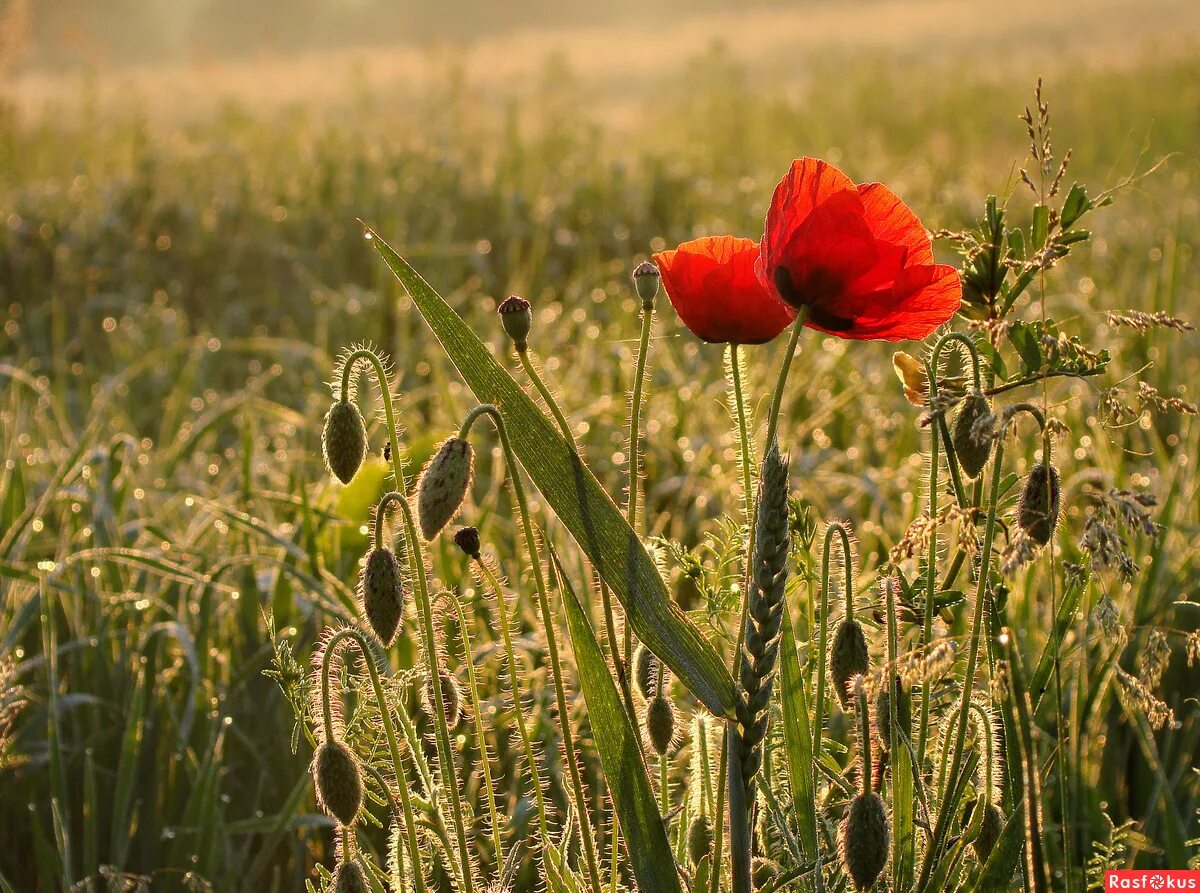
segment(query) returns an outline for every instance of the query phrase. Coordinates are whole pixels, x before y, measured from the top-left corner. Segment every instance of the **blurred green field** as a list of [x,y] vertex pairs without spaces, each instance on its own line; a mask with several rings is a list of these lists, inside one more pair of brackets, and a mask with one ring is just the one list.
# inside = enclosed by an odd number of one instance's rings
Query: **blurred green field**
[[[626,457],[626,413],[638,321],[628,273],[652,251],[705,232],[758,235],[772,186],[793,156],[824,156],[857,180],[884,180],[934,228],[962,228],[978,217],[986,194],[1013,195],[1014,214],[1029,204],[1016,184],[1028,143],[1018,116],[1044,72],[1057,149],[1073,148],[1070,176],[1100,191],[1168,160],[1091,218],[1093,242],[1047,278],[1045,301],[1066,330],[1113,352],[1112,372],[1091,384],[1051,385],[1047,396],[1075,446],[1060,451],[1068,494],[1063,559],[1079,561],[1078,468],[1099,465],[1117,486],[1145,487],[1159,496],[1163,535],[1129,545],[1145,572],[1131,584],[1100,575],[1085,597],[1088,611],[1103,594],[1120,605],[1133,639],[1128,665],[1151,628],[1169,629],[1174,656],[1162,693],[1181,722],[1147,742],[1125,721],[1110,689],[1090,705],[1073,781],[1079,825],[1069,832],[1085,851],[1111,820],[1135,819],[1160,859],[1195,854],[1197,786],[1200,675],[1183,654],[1199,580],[1198,428],[1193,416],[1140,413],[1123,426],[1103,425],[1102,391],[1134,375],[1166,394],[1196,401],[1200,335],[1110,329],[1103,311],[1137,308],[1200,320],[1200,48],[1163,31],[1168,47],[1131,41],[1119,60],[1092,50],[1121,44],[1120,33],[1044,46],[1033,25],[969,56],[847,46],[810,54],[795,78],[730,46],[674,48],[646,90],[554,55],[522,72],[518,90],[497,90],[464,59],[424,55],[422,80],[394,90],[337,71],[338,101],[248,93],[203,103],[203,73],[181,96],[159,95],[145,114],[124,106],[102,79],[0,90],[0,436],[0,657],[13,660],[0,691],[0,890],[57,890],[107,867],[153,878],[152,889],[297,890],[330,851],[329,821],[315,812],[307,769],[311,751],[269,670],[275,629],[305,665],[319,629],[347,613],[370,506],[383,483],[381,458],[349,489],[328,483],[318,441],[335,354],[352,341],[371,341],[393,354],[412,468],[419,467],[472,403],[429,332],[360,234],[359,217],[385,236],[504,355],[494,304],[514,292],[536,305],[536,351],[594,469],[619,494]],[[891,368],[892,347],[809,336],[784,410],[795,486],[820,516],[853,519],[864,568],[880,568],[921,505],[925,442]],[[647,416],[647,507],[653,532],[694,547],[740,499],[720,348],[692,339],[663,299],[653,341]],[[472,516],[501,557],[518,554],[498,454],[480,456]],[[1045,638],[1035,569],[1011,609],[1030,654]],[[749,351],[754,394],[767,394],[782,343]],[[471,586],[452,547],[433,545],[433,571],[448,585]],[[1095,633],[1081,617],[1073,658]],[[693,596],[679,573],[672,576],[681,600]]]

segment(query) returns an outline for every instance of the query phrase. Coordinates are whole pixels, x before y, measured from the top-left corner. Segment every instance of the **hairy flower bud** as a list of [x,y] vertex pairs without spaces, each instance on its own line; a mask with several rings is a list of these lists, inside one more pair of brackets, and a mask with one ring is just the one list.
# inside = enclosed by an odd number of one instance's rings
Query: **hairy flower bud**
[[780,866],[776,862],[764,857],[755,857],[752,863],[752,882],[755,890],[760,890],[778,879],[781,872]]
[[984,803],[980,800],[969,805],[969,811],[964,813],[964,824],[973,819],[973,811],[977,808],[983,809],[978,833],[972,842],[976,855],[980,864],[986,863],[1004,828],[1006,820],[1002,809],[994,803]]
[[322,441],[324,457],[327,469],[344,484],[349,484],[361,466],[367,450],[367,435],[364,421],[357,405],[348,401],[338,401],[332,404],[325,418]]
[[454,542],[464,554],[473,559],[477,559],[480,555],[481,547],[481,541],[479,533],[476,527],[467,526],[459,529],[454,536]]
[[[441,682],[441,692],[447,725],[452,729],[457,727],[461,721],[463,708],[463,696],[458,677],[443,668],[438,674]],[[431,677],[427,677],[422,693],[422,707],[431,718],[436,716],[436,700]]]
[[648,704],[646,715],[646,730],[648,739],[655,752],[661,755],[666,755],[670,750],[673,742],[675,730],[675,713],[673,705],[666,697],[659,695]]
[[643,310],[652,310],[660,287],[661,275],[657,265],[649,261],[644,261],[635,268],[632,275],[636,290],[642,302]]
[[639,644],[634,655],[634,672],[635,686],[644,699],[649,701],[656,695],[660,665],[656,656],[643,644]]
[[384,646],[391,645],[403,613],[404,596],[402,572],[396,554],[389,548],[378,547],[371,550],[361,571],[358,589],[362,607],[372,630]]
[[846,869],[858,890],[865,890],[872,886],[885,867],[888,857],[890,832],[888,820],[883,802],[874,792],[858,794],[851,803],[841,827],[839,845],[842,859]]
[[951,440],[961,468],[969,479],[976,479],[982,471],[990,456],[995,434],[996,420],[987,397],[979,390],[973,390],[964,400],[954,423]]
[[460,508],[472,478],[474,454],[470,442],[455,436],[447,439],[427,464],[419,481],[417,513],[422,535],[427,541],[433,539],[446,525]]
[[370,888],[362,869],[356,861],[344,861],[338,865],[333,875],[333,893],[370,893]]
[[324,809],[344,826],[351,826],[355,821],[363,801],[363,786],[357,758],[345,744],[336,740],[330,740],[320,745],[313,762],[313,770],[318,801]]
[[696,866],[705,858],[711,854],[714,840],[713,824],[706,814],[698,814],[692,820],[688,828],[687,845],[689,859],[692,865]]
[[857,675],[865,675],[869,668],[869,652],[862,625],[857,620],[844,620],[839,626],[830,649],[830,668],[835,690],[843,709],[847,709],[852,699],[849,683]]
[[505,331],[513,341],[517,352],[523,352],[527,350],[527,339],[532,327],[533,318],[530,304],[527,300],[512,294],[498,305],[497,311],[501,318],[502,324]]
[[1020,526],[1029,537],[1040,545],[1045,545],[1049,542],[1057,523],[1060,508],[1060,479],[1057,469],[1044,463],[1038,463],[1030,470],[1021,497],[1018,510],[1018,522]]

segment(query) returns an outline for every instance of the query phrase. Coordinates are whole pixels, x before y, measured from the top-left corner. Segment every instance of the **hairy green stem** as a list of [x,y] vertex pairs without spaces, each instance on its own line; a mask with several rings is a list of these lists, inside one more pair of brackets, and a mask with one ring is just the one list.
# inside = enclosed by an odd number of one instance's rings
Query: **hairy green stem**
[[544,381],[528,354],[528,350],[518,350],[518,356],[523,367],[546,404],[568,444],[574,449],[576,446],[572,430],[556,400]]
[[832,547],[835,536],[839,538],[844,562],[844,585],[846,592],[846,620],[854,619],[853,593],[854,587],[852,556],[849,533],[842,523],[834,521],[827,525],[822,558],[821,594],[822,601],[817,660],[818,672],[816,695],[815,717],[813,725],[813,792],[817,790],[817,768],[822,740],[825,712],[829,614],[829,599]]

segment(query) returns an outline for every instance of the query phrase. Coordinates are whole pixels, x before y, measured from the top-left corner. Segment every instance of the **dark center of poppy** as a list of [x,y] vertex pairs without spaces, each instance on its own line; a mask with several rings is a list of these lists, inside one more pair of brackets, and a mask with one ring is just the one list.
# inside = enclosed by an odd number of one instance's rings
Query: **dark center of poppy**
[[813,323],[830,332],[846,332],[853,328],[853,320],[833,313],[817,304],[812,297],[805,296],[796,286],[790,271],[784,266],[780,265],[775,268],[773,279],[776,289],[785,302],[796,308],[806,307],[808,316]]

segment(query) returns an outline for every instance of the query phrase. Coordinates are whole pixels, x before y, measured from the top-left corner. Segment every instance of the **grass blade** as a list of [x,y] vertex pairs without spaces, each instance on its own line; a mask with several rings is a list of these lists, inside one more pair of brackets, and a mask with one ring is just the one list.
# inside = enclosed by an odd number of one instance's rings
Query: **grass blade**
[[812,733],[805,688],[789,612],[785,608],[783,616],[780,662],[780,685],[784,744],[795,809],[798,813],[798,835],[805,860],[815,859],[817,852],[817,827],[813,778]]

